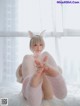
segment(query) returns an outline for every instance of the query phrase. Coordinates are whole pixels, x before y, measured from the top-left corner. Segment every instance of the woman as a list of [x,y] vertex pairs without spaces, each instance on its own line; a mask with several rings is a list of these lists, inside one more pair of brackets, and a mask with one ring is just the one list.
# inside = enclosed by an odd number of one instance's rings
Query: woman
[[40,106],[42,102],[43,99],[49,100],[50,99],[55,98],[55,97],[59,99],[63,99],[67,94],[67,90],[65,82],[61,74],[62,70],[61,69],[56,63],[52,56],[47,52],[42,52],[45,46],[45,44],[42,36],[43,32],[39,35],[35,35],[30,31],[29,30],[29,34],[31,38],[30,43],[30,48],[33,53],[33,55],[28,55],[24,56],[22,64],[18,67],[17,74],[18,79],[20,79],[20,82],[21,80],[23,86],[22,89],[23,96],[26,98],[29,104],[29,106]]

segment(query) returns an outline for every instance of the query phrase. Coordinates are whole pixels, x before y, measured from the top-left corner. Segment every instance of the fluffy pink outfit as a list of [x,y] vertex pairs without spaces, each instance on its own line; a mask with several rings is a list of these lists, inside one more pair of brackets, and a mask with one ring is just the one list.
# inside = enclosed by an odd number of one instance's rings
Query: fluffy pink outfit
[[[40,106],[42,102],[43,93],[42,90],[42,82],[38,85],[40,86],[34,87],[30,86],[30,82],[34,73],[35,73],[37,69],[36,69],[34,61],[34,56],[32,55],[26,55],[23,60],[22,64],[22,68],[23,82],[23,89],[22,87],[23,96],[28,100],[29,106]],[[49,79],[52,85],[53,91],[55,95],[55,97],[59,99],[63,99],[66,95],[67,94],[67,90],[65,82],[61,74],[61,72],[58,76],[54,77],[48,76]],[[54,67],[58,68],[56,69],[60,71],[60,67],[59,69],[51,55],[49,53],[45,52],[41,54],[39,58],[41,60],[41,62],[44,56],[48,56],[48,60],[47,63],[53,67]]]

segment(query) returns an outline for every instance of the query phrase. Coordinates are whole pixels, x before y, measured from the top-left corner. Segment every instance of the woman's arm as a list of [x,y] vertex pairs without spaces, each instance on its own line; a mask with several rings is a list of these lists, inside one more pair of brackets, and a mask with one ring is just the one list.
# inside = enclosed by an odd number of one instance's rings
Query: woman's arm
[[60,74],[57,67],[53,67],[48,64],[44,64],[44,68],[46,75],[48,75],[54,77],[55,77]]

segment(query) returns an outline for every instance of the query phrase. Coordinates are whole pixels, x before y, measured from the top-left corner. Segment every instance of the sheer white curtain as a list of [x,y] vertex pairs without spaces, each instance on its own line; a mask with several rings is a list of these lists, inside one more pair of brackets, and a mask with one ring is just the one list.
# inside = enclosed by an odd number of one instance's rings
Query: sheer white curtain
[[58,40],[59,52],[60,62],[63,70],[63,74],[65,78],[67,83],[70,84],[74,84],[78,85],[79,84],[80,86],[80,47],[79,49],[80,41],[80,37],[69,37],[65,36],[67,37],[63,37],[59,39]]
[[[0,75],[0,83],[4,83],[8,84],[9,82],[16,81],[16,77],[15,74],[17,66],[22,62],[23,56],[27,53],[31,53],[31,51],[29,49],[29,40],[30,40],[27,36],[27,31],[30,30],[34,32],[35,33],[39,34],[42,30],[46,30],[46,36],[44,37],[46,45],[46,46],[45,50],[49,51],[53,56],[58,64],[61,65],[61,66],[63,70],[63,76],[65,77],[66,81],[68,84],[72,84],[77,83],[75,84],[80,84],[80,77],[79,79],[80,73],[80,69],[79,65],[80,57],[79,55],[80,51],[79,47],[80,37],[79,39],[80,31],[80,26],[79,21],[80,17],[79,13],[80,9],[79,4],[58,4],[56,0],[0,0],[0,46],[0,68],[1,66]],[[73,37],[76,36],[78,37]]]
[[53,31],[53,33],[56,29],[59,32],[63,31],[62,30],[62,18],[61,9],[61,5],[57,5],[56,0],[33,0],[35,1],[31,0],[19,0],[17,7],[18,5],[18,15],[17,20],[18,18],[18,24],[17,28],[19,28],[16,30],[21,31],[25,31],[23,32],[30,30],[34,31],[35,33],[36,31],[39,32],[45,29],[45,30],[49,31]]
[[[77,2],[79,2],[79,3],[75,3],[73,4],[71,3],[67,5],[68,4],[62,4],[62,9],[63,7],[62,11],[63,9],[63,28],[66,29],[70,29],[68,30],[72,29],[76,30],[80,30],[80,20],[79,22],[80,18],[80,12],[79,14],[80,8],[80,4],[79,6],[80,3],[80,1],[79,0],[75,0]],[[69,0],[72,1],[73,1],[73,0]]]
[[16,27],[16,10],[15,12],[16,8],[16,5],[15,0],[0,0],[0,84],[5,84],[3,85],[10,83],[8,82],[13,82],[15,79],[15,75],[14,73],[16,69],[15,64],[16,66],[16,38],[12,37],[13,36],[8,33],[15,31]]
[[66,80],[68,84],[77,84],[75,85],[79,84],[80,86],[80,64],[79,66],[80,60],[80,47],[79,49],[80,41],[80,20],[79,22],[80,17],[79,10],[80,12],[80,7],[79,3],[80,4],[78,0],[74,2],[78,2],[76,3],[72,3],[73,0],[71,0],[71,3],[67,4],[61,4],[62,6],[62,15],[63,31],[63,37],[62,37],[59,39],[58,40],[59,51],[62,66],[64,70],[63,73]]

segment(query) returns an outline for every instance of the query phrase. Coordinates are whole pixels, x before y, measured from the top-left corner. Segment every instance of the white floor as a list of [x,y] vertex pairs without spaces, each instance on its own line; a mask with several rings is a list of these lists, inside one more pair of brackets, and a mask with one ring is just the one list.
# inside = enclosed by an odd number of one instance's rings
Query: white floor
[[[0,86],[0,98],[8,98],[8,106],[30,106],[26,103],[28,102],[25,100],[20,92],[21,88],[21,85],[17,83],[15,84],[17,85],[11,86],[6,86],[8,87]],[[41,106],[80,106],[80,86],[73,86],[69,85],[68,88],[68,93],[67,97],[63,100],[60,100],[56,99],[54,100],[55,99],[51,100],[47,101],[45,100],[43,101]]]

